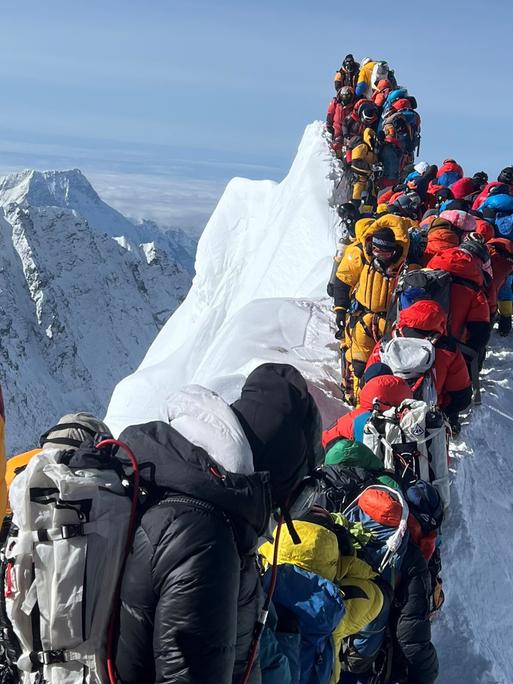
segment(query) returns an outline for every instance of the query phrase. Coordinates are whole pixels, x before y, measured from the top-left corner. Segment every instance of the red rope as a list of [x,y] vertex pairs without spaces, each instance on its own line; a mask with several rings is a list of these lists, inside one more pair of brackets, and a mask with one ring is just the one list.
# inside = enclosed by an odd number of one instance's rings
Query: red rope
[[114,596],[113,607],[108,629],[107,646],[107,670],[110,684],[117,684],[113,651],[115,629],[119,612],[121,584],[126,563],[129,553],[135,531],[135,527],[137,512],[139,485],[140,481],[139,464],[134,454],[128,445],[118,440],[112,439],[105,439],[97,444],[95,448],[100,449],[106,446],[113,445],[120,447],[126,451],[130,460],[133,470],[134,477],[133,486],[133,492],[127,538],[124,555],[122,562]]
[[261,613],[255,627],[255,631],[246,668],[240,684],[246,684],[249,680],[254,664],[256,657],[258,645],[266,622],[270,604],[273,596],[277,581],[278,555],[280,537],[283,520],[283,515],[281,514],[279,519],[274,542],[273,559],[270,583]]

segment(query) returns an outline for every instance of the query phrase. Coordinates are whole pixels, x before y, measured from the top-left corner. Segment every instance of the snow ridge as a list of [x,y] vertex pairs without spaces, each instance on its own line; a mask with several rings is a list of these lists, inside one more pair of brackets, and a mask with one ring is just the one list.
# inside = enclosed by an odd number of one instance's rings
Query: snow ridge
[[337,397],[337,347],[331,330],[329,308],[319,301],[324,295],[336,239],[337,215],[333,208],[333,179],[336,173],[334,159],[325,141],[323,124],[317,122],[308,126],[288,175],[281,183],[234,178],[228,185],[199,242],[196,261],[196,273],[190,293],[151,346],[137,372],[118,385],[109,404],[107,420],[114,432],[120,432],[126,425],[159,418],[167,396],[189,382],[202,384],[221,391],[228,400],[235,396],[245,377],[254,367],[267,360],[294,363],[312,382],[313,390],[331,420],[338,404],[322,397]]

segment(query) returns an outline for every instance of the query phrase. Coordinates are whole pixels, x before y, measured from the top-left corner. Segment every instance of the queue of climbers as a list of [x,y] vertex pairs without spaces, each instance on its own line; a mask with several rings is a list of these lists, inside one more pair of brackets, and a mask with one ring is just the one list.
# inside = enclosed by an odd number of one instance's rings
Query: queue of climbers
[[[323,431],[319,410],[304,377],[290,364],[264,363],[251,372],[232,405],[207,388],[189,385],[167,399],[163,420],[130,426],[115,440],[104,422],[86,412],[65,415],[44,433],[37,447],[9,459],[1,493],[2,535],[0,621],[0,681],[4,684],[359,684],[435,684],[440,666],[431,638],[431,622],[443,608],[442,524],[450,503],[447,439],[459,433],[461,412],[479,400],[479,377],[494,316],[498,315],[500,335],[511,329],[511,279],[513,272],[513,167],[507,167],[492,184],[482,171],[467,178],[455,160],[447,160],[438,168],[422,162],[412,165],[420,133],[415,100],[399,85],[387,62],[346,57],[334,80],[337,96],[326,126],[336,156],[353,177],[350,201],[340,206],[341,240],[327,292],[334,300],[336,335],[341,347],[342,389],[352,409]],[[3,405],[0,394],[0,435],[3,444]]]
[[417,111],[417,100],[403,87],[398,85],[395,74],[386,61],[365,58],[358,64],[352,55],[348,54],[343,61],[341,68],[336,72],[334,82],[336,93],[328,107],[326,125],[333,149],[343,165],[353,175],[351,199],[357,207],[361,205],[372,208],[379,190],[394,185],[404,170],[411,165],[420,148],[420,117]]
[[[513,271],[513,165],[502,169],[491,183],[483,170],[467,176],[455,159],[447,159],[439,166],[414,161],[412,144],[391,173],[383,173],[391,142],[379,132],[385,130],[386,109],[374,110],[374,121],[365,117],[373,107],[356,103],[352,90],[359,81],[358,64],[351,72],[352,82],[336,77],[337,94],[330,104],[326,125],[328,140],[345,173],[350,175],[351,197],[338,207],[340,238],[327,290],[334,301],[335,336],[340,342],[341,385],[345,400],[355,408],[322,433],[329,460],[334,449],[345,450],[348,443],[368,448],[388,477],[397,477],[404,497],[415,486],[429,493],[431,526],[426,537],[418,536],[407,526],[417,555],[416,568],[423,567],[430,579],[416,597],[419,613],[415,612],[405,637],[392,617],[388,624],[396,650],[404,652],[400,637],[413,642],[418,624],[425,643],[431,646],[429,625],[421,621],[422,610],[427,605],[436,610],[442,603],[440,526],[449,504],[448,442],[461,431],[460,414],[480,402],[479,376],[495,322],[499,336],[508,337],[512,327]],[[436,654],[431,650],[421,658],[427,669],[410,660],[402,679],[362,677],[347,681],[433,682],[436,678]],[[365,71],[366,94],[378,108],[383,106],[379,69],[389,69],[384,61]],[[343,492],[352,485],[356,503],[364,496],[347,473],[333,476],[334,483],[341,481]],[[411,560],[399,559],[399,575],[409,576]],[[358,144],[352,144],[346,134],[352,121]],[[348,54],[339,73],[343,75],[353,57]],[[407,112],[416,109],[416,101],[402,104]],[[323,505],[338,497],[330,490]],[[420,118],[415,118],[414,136],[419,133]],[[363,163],[359,149],[363,144],[367,150]],[[345,128],[334,127],[342,119],[347,121]]]
[[85,412],[65,415],[42,436],[38,447],[8,459],[4,490],[10,494],[2,531],[0,623],[0,680],[4,683],[115,683],[184,682],[288,684],[371,682],[435,682],[438,670],[437,655],[430,638],[430,620],[443,605],[438,544],[446,504],[435,483],[398,473],[377,450],[363,443],[353,427],[356,415],[371,420],[378,394],[387,408],[389,400],[412,399],[411,389],[405,380],[378,372],[362,390],[362,407],[323,433],[320,414],[303,376],[291,365],[265,363],[250,373],[237,400],[230,405],[215,393],[198,385],[185,387],[166,401],[166,420],[127,427],[116,441],[104,422]]
[[[466,383],[477,385],[491,331],[496,320],[500,336],[507,336],[511,330],[513,265],[513,167],[507,167],[498,174],[498,180],[490,183],[483,171],[465,179],[460,165],[450,159],[439,168],[421,164],[392,187],[383,189],[378,196],[374,210],[362,212],[349,202],[339,207],[343,237],[327,291],[333,297],[338,339],[341,346],[343,385],[346,399],[352,403],[357,401],[366,367],[376,358],[376,346],[383,348],[392,338],[407,337],[425,338],[435,347],[437,394],[443,408],[449,392],[458,392],[461,398]],[[469,406],[459,399],[450,412],[453,429],[458,430],[458,412]],[[442,370],[442,356],[447,366],[460,368],[458,373]],[[461,356],[465,359],[470,378],[465,377]],[[463,184],[464,180],[469,194],[461,197],[460,190]],[[405,341],[394,344],[407,348]]]

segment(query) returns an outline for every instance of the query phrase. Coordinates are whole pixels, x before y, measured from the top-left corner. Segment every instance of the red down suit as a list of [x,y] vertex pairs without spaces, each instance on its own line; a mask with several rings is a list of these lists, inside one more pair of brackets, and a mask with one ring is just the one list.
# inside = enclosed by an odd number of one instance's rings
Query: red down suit
[[433,257],[428,264],[428,268],[435,269],[441,269],[451,273],[453,281],[451,285],[449,323],[449,331],[450,335],[460,341],[464,342],[476,350],[481,349],[487,342],[489,333],[490,311],[484,288],[483,274],[479,260],[456,246]]
[[359,393],[359,404],[357,408],[342,416],[331,426],[322,432],[322,444],[325,449],[331,443],[339,439],[349,439],[361,442],[363,436],[355,425],[355,420],[361,417],[357,422],[362,428],[366,418],[371,414],[374,402],[378,400],[383,411],[392,406],[399,406],[403,400],[414,398],[411,389],[403,379],[390,375],[381,375],[373,378],[366,383]]
[[[443,310],[437,303],[431,300],[420,300],[400,312],[397,328],[397,334],[407,337],[412,335],[416,331],[426,333],[436,331],[440,336],[433,341],[435,352],[434,370],[433,377],[438,399],[438,404],[449,416],[465,409],[470,403],[472,394],[471,381],[465,361],[455,339],[445,335],[445,318]],[[376,345],[366,367],[381,361],[381,342]]]

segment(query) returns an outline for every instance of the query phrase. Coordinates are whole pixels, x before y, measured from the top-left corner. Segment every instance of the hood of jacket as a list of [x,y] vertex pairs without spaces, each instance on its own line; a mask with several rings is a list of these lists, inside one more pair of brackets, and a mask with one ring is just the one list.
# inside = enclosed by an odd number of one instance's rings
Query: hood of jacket
[[495,230],[493,225],[489,222],[485,220],[480,218],[476,218],[476,231],[479,235],[483,236],[484,241],[487,242],[492,239],[495,235]]
[[447,325],[447,315],[443,309],[436,301],[430,300],[420,300],[405,309],[401,310],[397,324],[397,328],[401,330],[404,328],[414,328],[425,331],[435,331],[441,334],[445,334]]
[[[252,528],[257,535],[264,534],[271,512],[271,497],[268,473],[255,473],[248,475],[228,472],[221,465],[211,458],[205,449],[192,443],[176,430],[165,422],[155,421],[148,423],[127,427],[118,438],[130,447],[138,461],[141,478],[148,485],[150,493],[158,491],[174,494],[179,494],[204,501],[223,511],[231,517],[243,521]],[[124,454],[121,449],[118,454],[123,461]]]
[[249,442],[235,414],[228,404],[217,393],[198,385],[189,385],[171,396],[166,402],[167,422],[189,441],[205,450],[214,461],[228,471],[248,475],[254,472],[253,456]]
[[369,447],[360,442],[346,439],[340,439],[326,451],[325,466],[335,466],[339,465],[360,467],[369,470],[382,470],[383,466],[382,462]]
[[444,252],[433,257],[428,264],[428,268],[435,269],[441,269],[447,271],[453,275],[469,280],[480,286],[483,286],[483,275],[481,266],[479,260],[471,255],[467,252],[455,247],[444,251]]
[[448,220],[438,217],[432,221],[427,234],[427,242],[426,253],[432,255],[437,254],[446,249],[460,245],[460,237]]
[[[393,263],[394,265],[400,263],[405,259],[408,252],[409,244],[409,229],[412,224],[410,219],[392,214],[385,214],[376,219],[367,227],[364,238],[365,242],[369,241],[373,234],[383,228],[390,228],[393,232],[399,248],[399,253]],[[372,254],[364,249],[365,259],[369,264],[373,259]]]
[[363,218],[356,221],[355,226],[355,242],[361,242],[363,241],[374,222],[374,218]]
[[381,375],[373,378],[366,383],[360,392],[359,397],[359,406],[367,410],[372,410],[374,401],[376,398],[383,404],[385,409],[394,406],[398,406],[406,399],[413,399],[412,391],[406,381],[395,376],[387,375]]
[[464,199],[475,192],[475,188],[473,180],[471,177],[462,177],[450,186],[452,192],[455,199]]
[[459,178],[463,177],[463,169],[455,160],[449,159],[450,160],[445,160],[438,170],[437,174],[437,178],[439,178],[444,174],[452,172],[457,174]]
[[451,223],[453,227],[461,231],[468,232],[475,231],[477,227],[476,218],[467,212],[460,209],[446,209],[440,213],[440,219],[444,219]]
[[251,446],[255,471],[269,471],[274,503],[284,504],[293,490],[302,479],[323,463],[324,455],[321,443],[321,418],[314,400],[301,373],[291,365],[267,363],[256,368],[248,377],[241,391],[241,397],[231,405]]
[[510,239],[506,238],[493,238],[486,242],[490,250],[491,256],[497,255],[506,258],[513,256],[513,243]]

